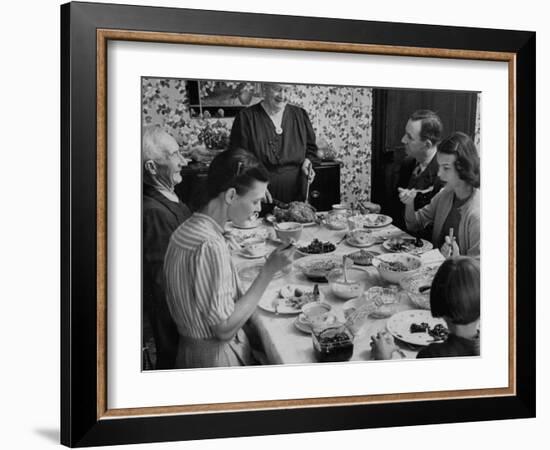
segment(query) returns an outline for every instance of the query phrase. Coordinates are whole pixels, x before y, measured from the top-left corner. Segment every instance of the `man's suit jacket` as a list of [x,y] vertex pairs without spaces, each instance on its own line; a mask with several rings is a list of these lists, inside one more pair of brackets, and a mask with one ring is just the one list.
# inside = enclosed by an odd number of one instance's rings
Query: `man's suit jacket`
[[[417,176],[414,176],[413,173],[417,163],[414,158],[406,158],[401,165],[398,183],[399,187],[410,189],[414,188],[421,190],[434,186],[434,188],[431,192],[424,194],[417,194],[414,203],[414,207],[415,211],[420,209],[429,203],[434,196],[439,192],[443,185],[437,174],[439,168],[436,156],[434,156],[426,169]],[[394,220],[395,224],[402,229],[406,229],[404,218],[404,205],[400,202],[401,205],[399,217]],[[424,238],[431,239],[431,234],[429,229],[419,234]],[[395,195],[398,196],[398,191]]]

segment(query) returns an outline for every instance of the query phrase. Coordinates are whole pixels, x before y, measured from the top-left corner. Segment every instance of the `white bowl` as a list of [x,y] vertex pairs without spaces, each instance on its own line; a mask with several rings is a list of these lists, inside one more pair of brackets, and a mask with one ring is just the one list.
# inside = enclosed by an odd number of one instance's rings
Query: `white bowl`
[[385,253],[373,258],[372,265],[377,268],[382,278],[390,283],[399,284],[401,279],[414,273],[419,270],[422,264],[421,260],[419,257],[406,253]]
[[344,280],[343,269],[338,268],[334,269],[326,276],[329,283],[329,286],[334,295],[342,299],[349,299],[357,297],[363,293],[366,288],[368,281],[368,274],[363,270],[354,267],[346,269],[346,274],[347,282]]
[[284,222],[280,223],[275,223],[274,227],[277,237],[281,240],[285,242],[294,241],[298,241],[301,236],[303,228],[303,224],[296,222]]

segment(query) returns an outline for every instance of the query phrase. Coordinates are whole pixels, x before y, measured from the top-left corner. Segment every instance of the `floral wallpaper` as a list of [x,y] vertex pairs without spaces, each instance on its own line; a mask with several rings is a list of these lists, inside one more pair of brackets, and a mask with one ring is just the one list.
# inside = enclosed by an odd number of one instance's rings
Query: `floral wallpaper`
[[[315,131],[318,147],[331,149],[336,159],[343,162],[341,170],[341,197],[343,202],[369,201],[371,189],[370,183],[372,136],[372,89],[366,88],[308,85],[293,85],[289,94],[289,102],[302,107],[307,111]],[[184,79],[142,78],[142,115],[144,124],[154,123],[164,126],[174,137],[182,147],[182,153],[189,158],[208,162],[216,148],[222,148],[231,128],[233,118],[192,117]]]

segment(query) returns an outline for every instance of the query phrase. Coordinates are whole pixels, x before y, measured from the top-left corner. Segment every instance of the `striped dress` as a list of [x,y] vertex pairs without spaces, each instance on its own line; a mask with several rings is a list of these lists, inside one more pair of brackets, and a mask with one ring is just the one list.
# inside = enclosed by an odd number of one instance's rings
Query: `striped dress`
[[222,227],[210,216],[200,213],[195,213],[172,234],[165,257],[164,266],[166,285],[166,296],[169,309],[178,329],[180,340],[176,364],[176,368],[230,366],[248,364],[249,352],[248,342],[242,330],[231,341],[219,341],[213,330],[214,326],[228,319],[234,311],[235,301],[242,295],[239,283],[229,250],[224,237]]

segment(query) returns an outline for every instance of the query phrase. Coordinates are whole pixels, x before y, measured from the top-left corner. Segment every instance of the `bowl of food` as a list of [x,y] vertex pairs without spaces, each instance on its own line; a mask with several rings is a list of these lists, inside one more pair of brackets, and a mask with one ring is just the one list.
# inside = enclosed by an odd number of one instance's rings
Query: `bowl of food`
[[329,304],[320,302],[314,302],[306,304],[302,308],[302,313],[298,316],[297,325],[299,329],[309,332],[313,330],[320,330],[334,325],[336,321],[336,316],[330,312],[332,307]]
[[361,295],[366,288],[368,283],[368,274],[366,271],[356,268],[351,267],[351,268],[346,269],[346,277],[344,277],[344,272],[343,268],[336,268],[329,272],[327,279],[329,283],[329,287],[336,297],[347,300]]
[[422,263],[419,257],[406,253],[390,253],[386,254],[382,254],[372,259],[372,263],[377,269],[383,279],[390,283],[399,284],[401,279],[414,273],[421,267]]
[[379,286],[373,286],[364,293],[365,302],[373,306],[370,316],[378,319],[390,317],[398,311],[401,299],[397,288],[394,286],[387,288]]
[[314,330],[312,335],[314,354],[319,362],[338,362],[347,361],[352,357],[354,348],[354,336],[351,330],[344,325],[341,325],[333,327],[327,328],[320,331]]
[[402,288],[408,295],[412,303],[419,308],[422,309],[430,310],[430,292],[433,279],[438,269],[438,266],[428,266],[419,271],[411,276],[408,276],[401,279],[400,284]]
[[297,251],[299,254],[306,255],[321,254],[334,252],[336,248],[334,244],[328,241],[321,241],[316,238],[314,238],[311,242],[300,245],[297,246]]
[[341,211],[332,211],[327,214],[326,220],[326,224],[327,228],[334,230],[342,230],[348,227],[346,214]]
[[275,232],[278,238],[284,242],[297,241],[300,237],[302,233],[303,227],[302,223],[294,222],[284,222],[280,223],[275,223],[274,226]]
[[370,231],[361,229],[355,229],[349,233],[346,238],[346,243],[351,246],[361,248],[373,246],[379,242],[378,238],[374,237]]

